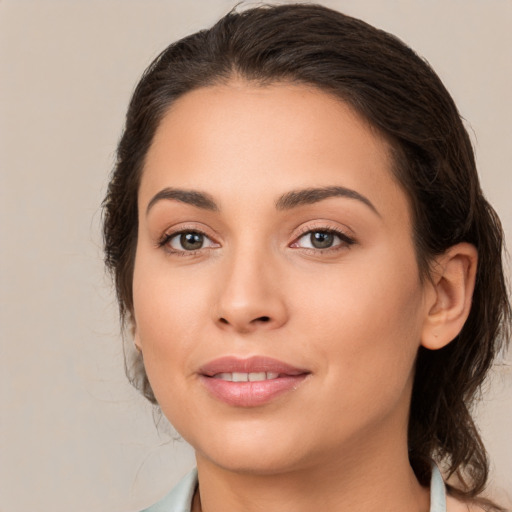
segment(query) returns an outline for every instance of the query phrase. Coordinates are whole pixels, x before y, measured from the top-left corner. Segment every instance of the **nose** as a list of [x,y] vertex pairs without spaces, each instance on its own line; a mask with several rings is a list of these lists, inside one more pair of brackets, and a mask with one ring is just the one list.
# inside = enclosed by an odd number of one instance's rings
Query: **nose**
[[267,256],[254,253],[250,254],[246,252],[232,257],[219,277],[221,281],[219,288],[218,306],[216,312],[216,321],[218,326],[225,330],[232,330],[239,333],[248,333],[259,330],[273,330],[282,326],[288,321],[288,313],[285,301],[285,293],[278,266]]

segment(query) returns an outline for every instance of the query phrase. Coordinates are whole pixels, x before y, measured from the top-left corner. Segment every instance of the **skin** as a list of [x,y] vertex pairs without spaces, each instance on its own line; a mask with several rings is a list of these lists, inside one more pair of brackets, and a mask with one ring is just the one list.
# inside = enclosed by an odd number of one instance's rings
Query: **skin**
[[[254,511],[429,511],[428,491],[419,485],[409,465],[407,453],[407,423],[416,351],[421,344],[433,349],[446,345],[458,332],[468,314],[477,256],[472,247],[461,244],[439,258],[431,280],[420,280],[412,238],[411,214],[407,197],[392,175],[388,143],[345,104],[322,92],[306,86],[278,84],[262,87],[235,80],[230,83],[196,90],[178,99],[161,122],[146,160],[139,192],[139,229],[133,282],[135,336],[155,395],[165,415],[196,451],[200,491],[194,499],[194,509],[207,512]],[[258,407],[233,407],[213,397],[202,384],[197,371],[204,363],[228,354],[243,358],[256,355],[269,356],[309,371],[308,377],[294,389]],[[337,196],[285,209],[275,207],[282,194],[302,189],[333,186],[349,188],[368,200],[373,207],[359,199]],[[207,209],[173,198],[153,198],[168,187],[208,194],[217,209]],[[203,248],[186,252],[175,234],[192,230],[206,234]],[[333,238],[333,248],[311,248],[310,231],[336,230],[344,234]]]

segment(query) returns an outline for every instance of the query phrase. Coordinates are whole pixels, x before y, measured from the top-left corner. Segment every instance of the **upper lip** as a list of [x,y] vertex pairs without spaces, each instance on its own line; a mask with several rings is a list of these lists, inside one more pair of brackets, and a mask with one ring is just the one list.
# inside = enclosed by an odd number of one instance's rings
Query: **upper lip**
[[212,377],[217,374],[222,373],[231,373],[235,372],[246,373],[272,372],[280,374],[293,376],[305,374],[310,372],[304,369],[295,367],[291,365],[273,358],[262,356],[254,356],[247,358],[241,358],[233,356],[225,356],[211,361],[205,364],[199,369],[199,373],[206,376]]

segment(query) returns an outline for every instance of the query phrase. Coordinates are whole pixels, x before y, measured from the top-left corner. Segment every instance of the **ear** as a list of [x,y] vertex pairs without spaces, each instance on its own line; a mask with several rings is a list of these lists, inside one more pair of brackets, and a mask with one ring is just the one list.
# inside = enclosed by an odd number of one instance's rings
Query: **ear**
[[436,350],[448,345],[460,332],[470,312],[473,292],[475,284],[478,256],[476,248],[468,243],[461,243],[451,247],[443,254],[436,258],[431,275],[431,288],[427,296],[427,313],[424,321],[421,344],[427,349]]
[[137,352],[142,353],[142,350],[140,338],[137,327],[135,321],[135,320],[132,316],[130,320],[130,331],[133,341],[135,348]]

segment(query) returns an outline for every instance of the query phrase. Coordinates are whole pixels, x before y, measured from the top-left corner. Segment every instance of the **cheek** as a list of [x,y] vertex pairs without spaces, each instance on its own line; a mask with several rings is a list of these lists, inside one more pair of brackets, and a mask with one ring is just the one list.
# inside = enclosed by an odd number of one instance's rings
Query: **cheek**
[[379,396],[389,392],[389,396],[400,394],[410,377],[421,336],[423,301],[423,291],[418,275],[414,254],[388,251],[373,255],[371,260],[359,260],[322,279],[316,280],[315,291],[304,304],[302,329],[320,333],[317,337],[317,346],[333,381],[342,382],[347,393],[352,390],[354,397],[361,394]]
[[135,318],[141,336],[147,334],[142,341],[151,344],[156,343],[164,334],[183,329],[188,331],[197,328],[198,319],[204,318],[207,302],[205,298],[208,292],[208,281],[205,277],[205,273],[185,267],[181,269],[172,268],[164,255],[154,255],[151,251],[143,248],[137,254],[134,270],[133,287]]
[[195,345],[192,340],[201,340],[208,315],[208,306],[209,302],[206,298],[208,288],[203,276],[188,272],[171,271],[167,262],[147,258],[143,253],[137,256],[134,272],[134,304],[136,331],[136,336],[144,354],[144,364],[151,384],[159,402],[168,389],[174,389],[179,386],[178,375],[192,374],[193,370],[188,362]]
[[142,348],[145,371],[159,406],[178,432],[188,433],[195,424],[203,424],[201,417],[197,417],[198,412],[190,405],[197,402],[197,397],[193,395],[198,389],[193,385],[195,378],[194,368],[192,363],[197,347],[193,341],[204,337],[202,323],[198,323],[198,319],[203,319],[207,316],[204,307],[205,301],[198,300],[198,293],[191,290],[198,287],[191,283],[180,283],[173,279],[159,277],[153,280],[150,275],[147,279],[140,280],[134,293],[134,304],[139,342]]

